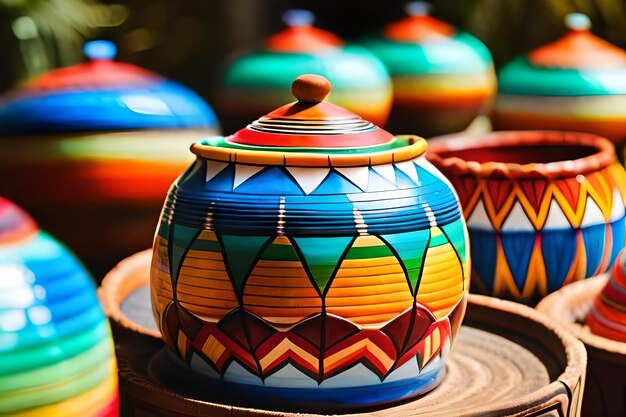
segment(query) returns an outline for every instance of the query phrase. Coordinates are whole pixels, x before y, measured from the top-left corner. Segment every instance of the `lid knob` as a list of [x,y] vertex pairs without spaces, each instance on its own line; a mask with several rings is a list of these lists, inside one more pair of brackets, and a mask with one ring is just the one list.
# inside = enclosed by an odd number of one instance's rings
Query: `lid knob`
[[84,43],[83,48],[83,52],[88,59],[95,60],[111,60],[115,57],[117,53],[117,49],[116,45],[112,42],[107,40],[92,40]]
[[315,15],[311,11],[303,9],[291,9],[284,12],[282,16],[283,21],[287,26],[291,27],[312,26],[315,20]]
[[432,5],[429,3],[422,1],[414,1],[406,4],[405,9],[406,14],[410,16],[425,16],[429,15]]
[[296,78],[292,85],[292,93],[299,102],[312,103],[318,103],[323,101],[331,91],[332,87],[328,79],[322,76],[314,74],[304,74]]
[[565,23],[566,27],[572,30],[576,30],[578,31],[583,30],[587,30],[591,28],[591,22],[588,16],[584,14],[580,13],[571,13],[565,16]]

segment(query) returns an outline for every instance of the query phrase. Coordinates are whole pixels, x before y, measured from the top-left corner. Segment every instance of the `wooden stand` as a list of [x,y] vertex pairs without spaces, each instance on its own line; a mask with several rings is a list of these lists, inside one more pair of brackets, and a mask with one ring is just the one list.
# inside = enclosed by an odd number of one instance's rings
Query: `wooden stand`
[[[522,305],[481,296],[470,296],[466,319],[456,342],[446,362],[447,376],[438,388],[418,399],[383,409],[365,410],[345,415],[351,417],[388,417],[472,415],[577,416],[580,410],[581,393],[584,385],[586,356],[581,343],[533,310]],[[120,372],[121,416],[194,416],[231,417],[269,416],[292,417],[317,417],[321,415],[255,409],[253,400],[238,400],[238,406],[227,405],[233,393],[210,393],[203,391],[200,378],[188,370],[178,366],[165,349],[152,319],[148,289],[151,251],[144,251],[125,260],[107,275],[99,292],[107,314],[112,319]]]
[[568,285],[547,297],[537,306],[538,310],[563,324],[566,328],[583,342],[587,350],[589,359],[587,384],[585,389],[582,416],[626,416],[626,398],[624,394],[626,390],[626,343],[618,342],[592,334],[587,326],[583,324],[586,316],[597,294],[603,289],[608,279],[607,274]]

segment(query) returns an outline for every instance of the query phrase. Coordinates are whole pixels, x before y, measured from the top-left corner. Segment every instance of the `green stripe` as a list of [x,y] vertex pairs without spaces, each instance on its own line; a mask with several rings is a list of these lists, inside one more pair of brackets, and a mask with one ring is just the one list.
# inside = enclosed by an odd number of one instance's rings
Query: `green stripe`
[[20,391],[10,396],[2,396],[0,403],[0,415],[10,415],[22,411],[52,404],[71,398],[88,391],[103,383],[110,375],[112,357],[105,361],[101,361],[100,365],[87,370],[82,374],[65,384],[44,390],[26,390]]
[[64,339],[55,341],[46,345],[31,349],[14,352],[8,352],[0,354],[0,378],[4,375],[27,371],[54,363],[60,362],[77,355],[85,351],[103,340],[108,340],[110,334],[108,323],[103,321],[102,323],[91,329],[74,336]]
[[393,254],[389,248],[383,244],[379,246],[355,247],[353,246],[346,255],[346,259],[366,259],[393,256]]
[[431,235],[431,238],[429,247],[440,246],[449,243],[446,237],[442,232],[440,235],[434,236]]
[[261,259],[265,260],[280,261],[300,261],[293,247],[290,245],[272,244],[266,249],[261,258]]
[[385,144],[370,147],[344,148],[339,149],[331,148],[306,148],[286,147],[252,146],[242,145],[226,142],[225,137],[212,137],[199,141],[201,145],[233,149],[253,151],[259,151],[284,152],[288,153],[292,152],[305,153],[342,154],[367,154],[392,150],[409,146],[408,142],[404,139],[396,138],[390,142]]
[[0,403],[4,402],[6,397],[19,396],[20,392],[25,392],[34,391],[38,396],[40,390],[46,390],[45,386],[63,381],[72,381],[85,372],[94,372],[101,366],[103,361],[112,357],[113,353],[112,347],[112,343],[109,339],[104,339],[94,347],[82,353],[64,361],[45,367],[6,376],[0,377]]
[[530,63],[526,57],[518,57],[503,67],[498,76],[498,91],[503,94],[522,95],[559,96],[602,95],[619,94],[626,94],[626,67],[600,70],[586,70],[555,68],[537,67]]

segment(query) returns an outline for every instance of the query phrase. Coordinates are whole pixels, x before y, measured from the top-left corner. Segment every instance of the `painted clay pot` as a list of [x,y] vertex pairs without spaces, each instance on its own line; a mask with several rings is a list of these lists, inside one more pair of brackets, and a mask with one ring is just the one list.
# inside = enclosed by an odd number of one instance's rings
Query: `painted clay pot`
[[287,27],[278,33],[271,36],[256,50],[239,56],[229,63],[220,78],[216,105],[226,132],[234,132],[260,115],[265,114],[292,100],[289,92],[290,82],[302,73],[312,73],[322,75],[331,81],[334,87],[329,100],[378,125],[385,126],[391,107],[392,89],[390,77],[382,62],[362,46],[347,43],[333,34],[313,26],[314,16],[308,11],[296,9],[286,12],[283,17]]
[[622,296],[626,271],[626,251],[623,250],[609,273],[570,285],[557,291],[543,299],[537,307],[539,311],[565,327],[572,334],[583,342],[588,353],[587,381],[585,387],[583,400],[582,415],[591,417],[604,416],[608,417],[626,414],[626,399],[623,394],[626,389],[626,335],[624,315],[625,304]]
[[[466,314],[452,350],[446,361],[446,377],[437,389],[416,399],[375,411],[367,410],[342,415],[346,417],[418,417],[482,415],[499,416],[559,415],[572,417],[579,415],[582,389],[585,385],[586,354],[581,342],[543,315],[526,306],[489,297],[469,294]],[[152,313],[149,293],[151,250],[144,250],[125,259],[106,275],[98,292],[106,314],[111,320],[117,348],[120,373],[120,412],[124,415],[242,417],[322,417],[318,414],[285,411],[282,403],[266,404],[263,398],[240,397],[237,391],[205,390],[203,380],[172,360],[164,345]]]
[[444,377],[443,363],[464,314],[469,273],[465,224],[455,194],[442,175],[425,160],[426,141],[416,137],[396,137],[348,111],[323,100],[331,86],[322,76],[308,75],[297,78],[292,87],[298,102],[288,104],[258,119],[231,136],[206,139],[191,146],[197,158],[169,191],[155,239],[151,278],[151,295],[156,319],[166,344],[193,370],[207,377],[207,390],[235,390],[245,397],[262,398],[293,410],[353,408],[378,405],[419,395],[433,389]]
[[387,26],[380,35],[364,39],[363,44],[382,60],[391,74],[394,88],[393,106],[388,125],[389,129],[401,132],[416,132],[427,137],[460,131],[466,128],[477,116],[487,113],[496,91],[496,79],[491,56],[485,45],[468,33],[457,30],[451,26],[428,15],[428,4],[414,1],[407,6],[408,17]]
[[586,16],[579,14],[567,15],[566,22],[569,31],[560,39],[514,59],[500,70],[498,79],[499,90],[493,117],[494,127],[499,130],[536,129],[552,129],[591,132],[610,139],[617,144],[623,144],[626,138],[626,51],[619,48],[595,36],[589,31],[590,23]]
[[96,271],[104,272],[125,255],[150,245],[148,237],[158,216],[162,197],[173,180],[190,161],[187,147],[200,135],[215,134],[217,126],[213,112],[201,98],[187,88],[135,66],[113,61],[116,46],[104,40],[86,43],[84,50],[90,61],[78,65],[53,71],[29,82],[0,99],[0,176],[8,180],[0,182],[0,194],[17,201],[36,217],[42,225],[78,251],[79,255]]
[[496,132],[472,143],[460,138],[434,140],[428,157],[452,183],[458,193],[468,225],[471,243],[473,291],[532,304],[562,286],[606,271],[624,244],[624,196],[626,177],[623,167],[616,162],[614,148],[608,140],[586,133],[541,132]]
[[118,415],[117,371],[109,325],[96,298],[95,288],[87,272],[71,253],[50,236],[40,230],[27,214],[6,199],[0,198],[0,416],[85,416],[112,417]]

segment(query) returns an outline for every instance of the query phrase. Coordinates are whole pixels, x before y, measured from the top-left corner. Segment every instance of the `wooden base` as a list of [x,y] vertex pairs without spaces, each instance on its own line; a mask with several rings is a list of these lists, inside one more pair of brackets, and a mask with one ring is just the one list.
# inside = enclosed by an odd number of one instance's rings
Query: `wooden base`
[[626,415],[626,365],[626,343],[619,342],[592,334],[587,326],[583,324],[586,316],[596,296],[603,288],[609,279],[607,274],[568,285],[545,298],[536,308],[559,322],[584,343],[588,353],[588,375],[582,411],[582,416],[622,416]]
[[[585,373],[586,357],[581,343],[528,307],[487,297],[470,296],[466,319],[456,342],[446,362],[447,376],[438,388],[418,399],[383,409],[359,411],[346,416],[397,417],[467,415],[539,415],[578,416]],[[236,393],[203,391],[202,378],[179,366],[173,356],[167,353],[150,317],[151,310],[148,290],[149,278],[150,251],[144,251],[125,260],[107,275],[99,292],[106,312],[112,320],[120,371],[121,412],[123,416],[177,416],[248,417],[252,416],[315,417],[321,414],[302,414],[280,410],[279,404],[274,411],[256,408],[254,399],[236,398]],[[238,406],[229,405],[235,397]]]

